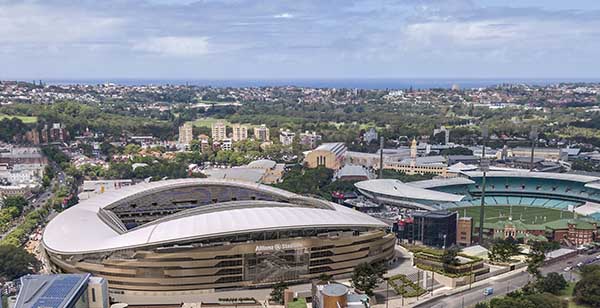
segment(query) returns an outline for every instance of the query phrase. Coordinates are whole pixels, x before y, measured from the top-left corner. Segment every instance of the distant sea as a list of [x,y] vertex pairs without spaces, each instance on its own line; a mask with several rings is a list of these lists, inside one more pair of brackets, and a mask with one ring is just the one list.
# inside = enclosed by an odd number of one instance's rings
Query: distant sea
[[42,79],[43,83],[56,85],[75,84],[93,85],[111,83],[130,86],[141,85],[188,85],[221,87],[252,87],[275,86],[293,86],[319,88],[348,88],[371,89],[419,89],[450,88],[454,85],[458,85],[461,89],[481,88],[505,84],[549,85],[564,82],[600,82],[600,78],[594,79],[473,79],[458,78],[454,79],[449,78],[441,79],[413,79],[404,78],[400,79],[72,79]]

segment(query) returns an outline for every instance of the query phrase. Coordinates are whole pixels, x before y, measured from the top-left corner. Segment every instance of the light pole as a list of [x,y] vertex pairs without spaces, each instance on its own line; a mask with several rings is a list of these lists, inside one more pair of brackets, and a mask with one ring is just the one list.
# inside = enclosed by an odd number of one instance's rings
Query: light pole
[[446,248],[446,240],[447,236],[445,233],[443,236],[444,243],[443,246],[443,250],[447,249]]
[[534,156],[536,144],[539,136],[537,126],[533,125],[530,133],[531,147],[532,145],[531,152],[530,171],[533,171],[534,167]]
[[388,308],[389,298],[389,278],[386,278],[386,308]]
[[482,155],[480,163],[480,167],[482,171],[482,189],[480,210],[479,229],[479,235],[478,244],[481,245],[483,244],[483,237],[484,215],[485,197],[486,177],[486,173],[489,168],[489,162],[488,162],[485,154],[486,148],[486,140],[488,136],[488,129],[485,125],[482,128],[482,142],[483,146],[482,151]]
[[469,281],[469,290],[471,290],[473,281],[474,279],[473,269],[473,265],[472,262],[470,266]]
[[379,179],[383,179],[383,160],[384,142],[384,138],[382,135],[380,138],[380,153],[379,172]]
[[[422,271],[418,270],[417,273],[417,285],[420,286],[420,272]],[[419,298],[418,292],[417,294],[417,298],[416,296],[417,302]]]

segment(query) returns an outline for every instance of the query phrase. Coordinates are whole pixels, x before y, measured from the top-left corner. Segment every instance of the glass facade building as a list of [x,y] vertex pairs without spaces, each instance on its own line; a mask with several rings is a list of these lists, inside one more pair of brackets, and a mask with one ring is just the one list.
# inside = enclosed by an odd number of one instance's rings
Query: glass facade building
[[443,211],[433,211],[431,212],[416,212],[412,214],[410,218],[401,220],[395,225],[394,229],[399,239],[410,244],[420,244],[439,248],[448,247],[456,244],[457,220],[459,215],[455,212]]

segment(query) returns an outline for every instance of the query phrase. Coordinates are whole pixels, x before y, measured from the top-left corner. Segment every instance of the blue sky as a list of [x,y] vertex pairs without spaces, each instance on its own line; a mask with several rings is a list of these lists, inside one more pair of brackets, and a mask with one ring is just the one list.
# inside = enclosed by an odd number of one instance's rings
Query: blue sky
[[195,78],[200,79],[259,78],[513,78],[600,78],[600,1],[466,0],[272,0],[121,0],[83,1],[61,0],[25,1],[0,0],[0,79],[156,78],[169,79]]

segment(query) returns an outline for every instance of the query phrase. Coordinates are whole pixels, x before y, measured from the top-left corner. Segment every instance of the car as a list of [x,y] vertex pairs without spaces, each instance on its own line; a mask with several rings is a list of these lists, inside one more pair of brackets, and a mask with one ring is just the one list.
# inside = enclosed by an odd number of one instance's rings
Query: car
[[494,294],[493,293],[493,289],[492,287],[488,287],[486,288],[485,288],[483,293],[485,297],[486,296]]
[[596,259],[600,259],[600,255],[598,255],[594,258]]
[[583,262],[579,262],[579,264],[578,262],[576,266],[579,267],[583,266]]
[[564,270],[566,272],[570,271],[572,268],[571,266],[567,266],[569,267],[565,267]]

